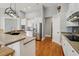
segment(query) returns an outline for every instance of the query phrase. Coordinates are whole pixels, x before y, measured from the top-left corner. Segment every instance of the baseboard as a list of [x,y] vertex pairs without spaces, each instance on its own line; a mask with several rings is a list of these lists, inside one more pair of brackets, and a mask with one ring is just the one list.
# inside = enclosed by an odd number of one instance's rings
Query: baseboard
[[51,37],[51,35],[45,35],[45,37]]
[[61,47],[61,43],[55,40],[51,40],[54,42],[60,45]]
[[45,38],[46,37],[51,37],[51,35],[44,35],[46,36],[42,37],[42,42]]
[[45,38],[44,36],[42,39],[42,42]]

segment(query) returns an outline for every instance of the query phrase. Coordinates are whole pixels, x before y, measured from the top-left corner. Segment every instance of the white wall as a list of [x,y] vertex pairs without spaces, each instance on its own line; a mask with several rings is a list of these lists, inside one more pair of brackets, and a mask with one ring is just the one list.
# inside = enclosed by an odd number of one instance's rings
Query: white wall
[[61,21],[60,25],[61,23],[61,32],[67,32],[67,28],[66,24],[67,18],[66,19],[68,8],[69,10],[69,4],[63,4],[65,3],[61,4],[62,8],[61,6],[61,13],[60,11],[61,14],[60,16],[61,18],[60,22]]
[[47,9],[46,7],[44,11],[45,13],[45,17],[52,17],[52,16],[57,14],[57,12],[56,7],[47,7]]

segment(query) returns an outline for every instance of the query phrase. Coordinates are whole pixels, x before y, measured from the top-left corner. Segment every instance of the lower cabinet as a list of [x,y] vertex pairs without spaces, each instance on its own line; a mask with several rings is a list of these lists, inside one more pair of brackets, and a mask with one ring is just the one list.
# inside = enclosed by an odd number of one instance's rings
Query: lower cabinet
[[8,47],[9,47],[15,50],[14,56],[20,56],[20,42],[20,41],[7,46]]
[[75,50],[69,43],[67,40],[67,39],[63,34],[62,37],[62,46],[64,53],[65,56],[79,56],[79,55]]
[[22,47],[21,50],[21,56],[35,56],[35,40],[32,41],[22,46],[20,47]]
[[32,41],[24,45],[24,40],[20,41],[9,45],[6,47],[13,48],[11,49],[15,50],[14,56],[35,56],[35,40]]

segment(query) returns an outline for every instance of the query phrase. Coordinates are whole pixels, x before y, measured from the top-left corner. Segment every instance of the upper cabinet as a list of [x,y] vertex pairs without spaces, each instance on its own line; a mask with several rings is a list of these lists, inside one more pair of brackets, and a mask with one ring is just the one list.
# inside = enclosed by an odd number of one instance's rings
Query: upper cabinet
[[79,11],[79,4],[75,3],[71,3],[70,2],[69,7],[67,14],[67,18],[76,12]]

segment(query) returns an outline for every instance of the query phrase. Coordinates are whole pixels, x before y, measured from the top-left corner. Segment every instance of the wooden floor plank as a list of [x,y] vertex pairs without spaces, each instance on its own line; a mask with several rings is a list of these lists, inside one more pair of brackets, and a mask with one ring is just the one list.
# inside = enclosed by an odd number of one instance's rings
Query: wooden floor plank
[[36,56],[63,56],[64,55],[62,49],[62,47],[56,43],[51,41],[53,40],[49,37],[46,37],[44,41],[36,41]]

